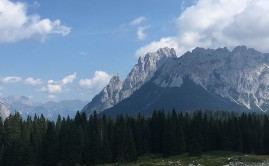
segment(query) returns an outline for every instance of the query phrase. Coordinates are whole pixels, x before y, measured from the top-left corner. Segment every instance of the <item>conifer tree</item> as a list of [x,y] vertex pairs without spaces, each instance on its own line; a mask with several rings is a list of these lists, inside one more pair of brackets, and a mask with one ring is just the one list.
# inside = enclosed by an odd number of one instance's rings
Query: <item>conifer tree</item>
[[132,131],[129,125],[128,125],[123,117],[124,116],[121,116],[117,118],[115,123],[115,127],[114,132],[115,130],[114,141],[115,139],[114,146],[114,160],[117,162],[128,162],[136,160],[136,151],[134,142],[133,135]]
[[55,124],[52,122],[48,122],[48,126],[47,131],[44,137],[43,148],[42,157],[42,161],[43,165],[47,166],[56,165],[58,161],[59,157],[58,156],[59,152],[58,151],[58,141]]
[[101,143],[100,150],[100,154],[104,163],[111,162],[112,160],[112,156],[111,145],[109,141],[108,124],[107,119],[105,115],[103,115],[103,116],[100,123],[100,135]]
[[179,147],[178,143],[179,143],[177,139],[178,134],[177,125],[177,119],[176,114],[173,113],[172,115],[168,113],[167,118],[165,122],[165,125],[163,135],[163,152],[165,156],[173,155],[177,154],[177,148]]
[[0,165],[2,165],[4,164],[3,161],[4,154],[5,142],[6,144],[5,139],[5,134],[3,122],[1,116],[0,118]]
[[264,136],[263,140],[264,146],[264,150],[265,154],[269,154],[269,121],[268,116],[264,116],[263,130]]
[[22,155],[20,143],[21,132],[22,124],[22,120],[19,113],[17,111],[14,116],[10,116],[9,118],[5,120],[4,126],[6,135],[6,143],[8,148],[7,148],[5,152],[4,163],[6,165],[20,165],[22,162]]

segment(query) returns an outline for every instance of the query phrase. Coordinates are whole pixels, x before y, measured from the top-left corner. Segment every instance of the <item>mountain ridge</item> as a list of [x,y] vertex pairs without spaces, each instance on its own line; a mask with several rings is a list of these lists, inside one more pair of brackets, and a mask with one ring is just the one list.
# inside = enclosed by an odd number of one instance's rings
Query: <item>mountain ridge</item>
[[[107,113],[112,110],[117,111],[115,108],[119,108],[123,109],[123,105],[127,108],[136,107],[135,103],[126,105],[126,100],[134,100],[133,95],[137,95],[136,91],[143,89],[143,91],[149,93],[143,86],[157,86],[156,92],[160,88],[168,89],[175,88],[180,88],[184,83],[184,78],[188,77],[192,84],[193,88],[200,86],[197,90],[206,96],[214,95],[216,99],[220,98],[232,105],[239,110],[243,110],[265,112],[269,111],[269,54],[259,52],[252,48],[248,48],[245,46],[237,46],[231,51],[226,48],[211,49],[199,48],[199,47],[187,52],[180,57],[170,56],[155,70],[152,70],[153,74],[145,80],[141,86],[130,93],[130,95],[124,98],[114,105],[99,112],[105,111]],[[150,109],[162,109],[161,106],[157,104]],[[146,111],[144,109],[145,105],[149,105],[151,103],[144,103],[140,110]],[[92,111],[84,107],[84,111],[90,114]],[[142,92],[138,98],[138,95],[135,99],[144,98]],[[177,94],[174,98],[180,98],[183,94]],[[195,105],[195,101],[194,99],[193,109],[198,109]],[[233,110],[232,106],[226,109]],[[125,80],[129,79],[130,73]],[[199,88],[206,90],[202,92]],[[209,107],[212,103],[207,103]],[[147,53],[143,58],[147,55],[152,55]],[[127,103],[132,103],[132,101],[128,101]],[[158,96],[162,94],[154,94]],[[207,109],[207,106],[202,108]],[[166,48],[167,51],[170,48]],[[179,89],[175,89],[176,92]],[[89,102],[88,106],[91,106]]]
[[82,111],[84,111],[89,114],[93,113],[93,111],[100,112],[113,106],[118,103],[124,99],[129,97],[132,93],[141,87],[145,82],[149,81],[154,74],[157,69],[165,63],[168,59],[172,58],[176,58],[176,53],[174,49],[165,47],[160,49],[156,52],[147,53],[145,56],[138,58],[138,62],[134,66],[124,81],[121,81],[118,75],[114,75],[107,86],[97,95],[93,98],[91,102],[84,107]]
[[[171,87],[175,86],[180,87],[182,79],[185,75],[190,75],[192,80],[196,83],[204,87],[211,92],[224,98],[228,98],[233,101],[244,105],[249,109],[253,109],[252,105],[256,106],[260,110],[265,112],[269,110],[262,105],[267,103],[269,98],[268,97],[269,91],[268,87],[269,75],[269,54],[264,54],[252,49],[248,49],[244,46],[239,46],[230,51],[226,48],[220,49],[207,49],[195,48],[192,52],[188,52],[181,57],[171,63],[166,63],[163,67],[163,69],[154,81],[158,85],[164,87],[168,86]],[[169,83],[163,78],[169,76]],[[263,90],[260,88],[264,86]]]
[[6,97],[0,98],[0,102],[1,102],[7,107],[11,114],[12,113],[19,112],[24,119],[27,118],[28,115],[33,117],[33,116],[42,114],[47,118],[51,120],[56,120],[59,114],[62,117],[68,117],[66,116],[74,117],[77,111],[80,111],[88,102],[77,99],[73,100],[63,100],[58,102],[50,101],[43,103],[39,103],[34,101],[30,98],[23,96],[10,96]]
[[168,88],[160,87],[153,83],[149,82],[136,91],[129,97],[112,107],[103,111],[102,113],[113,117],[119,114],[126,114],[134,116],[140,113],[147,116],[151,115],[156,109],[156,111],[160,110],[171,111],[174,109],[177,111],[184,112],[199,110],[215,110],[224,111],[228,110],[233,111],[248,111],[244,106],[236,104],[228,100],[226,100],[214,94],[210,93],[203,87],[195,83],[187,77],[183,78],[183,83],[181,87],[170,87]]

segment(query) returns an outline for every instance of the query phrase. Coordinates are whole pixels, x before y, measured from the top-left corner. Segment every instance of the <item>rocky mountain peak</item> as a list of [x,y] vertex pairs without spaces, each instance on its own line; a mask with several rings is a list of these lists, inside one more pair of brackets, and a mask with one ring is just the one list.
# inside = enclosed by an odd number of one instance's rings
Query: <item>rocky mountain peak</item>
[[159,51],[158,49],[156,53],[160,56],[165,56],[176,57],[176,52],[174,48],[163,47],[165,48],[160,48]]
[[[132,107],[134,112],[139,110],[136,106],[137,101],[143,103],[140,110],[147,110],[149,107],[160,108],[167,103],[166,98],[173,96],[176,89],[179,92],[176,97],[172,97],[174,99],[184,99],[184,95],[190,99],[195,98],[200,105],[195,105],[195,100],[192,107],[187,106],[182,109],[197,108],[201,106],[204,108],[217,108],[226,109],[224,108],[269,112],[269,54],[259,52],[254,49],[243,46],[238,46],[231,51],[226,48],[208,49],[198,47],[177,58],[174,49],[164,48],[160,49],[156,52],[148,53],[138,59],[138,63],[136,64],[123,82],[119,90],[115,93],[117,97],[113,98],[110,97],[106,98],[102,97],[103,101],[96,102],[102,106],[102,102],[107,103],[111,103],[101,109],[112,110],[118,108],[122,109],[128,107]],[[202,93],[205,96],[209,96],[208,100],[199,97]],[[159,105],[159,101],[165,101],[163,105]],[[213,106],[213,100],[219,103]],[[150,101],[152,96],[154,96],[154,101]],[[169,105],[176,105],[179,103],[176,102]],[[184,100],[183,104],[187,102],[190,100]],[[145,97],[144,93],[150,94]],[[227,102],[230,106],[226,108]],[[104,94],[104,91],[97,96]],[[195,92],[195,87],[197,88]]]
[[113,76],[110,81],[109,84],[113,84],[114,85],[122,83],[121,82],[119,75],[120,74],[117,74]]
[[139,58],[138,63],[136,64],[123,83],[122,88],[122,89],[119,96],[120,97],[120,101],[128,97],[135,91],[140,88],[143,84],[151,79],[157,69],[164,64],[167,60],[172,58],[176,58],[176,53],[174,49],[172,48],[162,48],[154,52],[148,53],[144,56]]
[[261,53],[245,46],[239,46],[230,51],[226,48],[212,49],[195,48],[192,52],[188,52],[183,56],[164,65],[158,75],[154,81],[155,84],[162,87],[180,87],[183,83],[183,78],[186,76],[190,77],[195,83],[203,87],[211,93],[223,98],[244,106],[249,109],[267,111],[269,111],[269,74],[269,65],[268,54]]
[[176,58],[176,51],[172,48],[162,48],[154,52],[148,53],[145,55],[138,58],[138,61],[126,78],[122,83],[118,75],[113,76],[110,81],[108,85],[97,95],[93,99],[83,110],[90,114],[94,111],[100,112],[104,110],[113,106],[124,99],[128,97],[135,91],[141,87],[144,83],[150,80],[157,69],[164,64],[167,60],[172,58]]
[[234,48],[232,52],[234,54],[246,54],[248,52],[248,48],[245,46],[238,46]]
[[[176,54],[175,50],[172,48],[164,47],[166,48],[161,48],[155,52],[150,52],[143,56],[139,57],[138,62],[137,64],[140,65],[148,64],[152,62],[160,61],[162,62],[169,58],[175,58],[177,57]],[[160,64],[159,64],[157,65],[162,65]]]
[[[133,93],[140,90],[147,81],[151,85],[162,89],[179,88],[184,85],[184,78],[188,78],[192,82],[203,89],[205,93],[212,95],[222,101],[227,101],[245,109],[252,110],[269,111],[269,54],[259,52],[254,49],[243,46],[238,46],[231,51],[226,48],[210,49],[200,48],[198,47],[191,51],[186,52],[185,54],[178,58],[176,56],[175,49],[163,48],[155,52],[149,53],[139,58],[137,63],[127,77],[122,83],[116,83],[120,81],[118,77],[113,78],[109,85],[98,95],[92,101],[85,110],[89,113],[94,109],[98,110],[99,112],[112,107],[123,100],[123,103],[131,98]],[[115,87],[110,84],[120,85]]]

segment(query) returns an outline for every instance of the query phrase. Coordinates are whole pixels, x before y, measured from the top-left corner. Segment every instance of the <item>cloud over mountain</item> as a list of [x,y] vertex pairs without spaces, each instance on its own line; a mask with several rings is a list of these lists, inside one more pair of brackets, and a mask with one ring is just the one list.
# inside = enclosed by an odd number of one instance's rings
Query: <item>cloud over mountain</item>
[[79,82],[80,87],[90,89],[94,89],[101,90],[101,88],[102,88],[106,85],[107,85],[111,77],[109,74],[103,71],[95,71],[95,75],[91,78],[87,79],[81,79]]
[[66,85],[69,84],[73,83],[73,82],[76,78],[77,73],[74,73],[65,77],[61,80],[60,81],[50,80],[47,81],[47,85],[41,88],[41,91],[46,92],[49,94],[53,94],[62,93]]
[[269,7],[269,1],[265,0],[239,0],[235,1],[227,0],[198,0],[197,3],[185,9],[177,19],[176,24],[179,32],[174,36],[163,37],[158,41],[154,41],[144,46],[137,50],[136,56],[140,56],[148,52],[156,51],[159,47],[174,47],[180,57],[183,53],[196,47],[214,48],[227,46],[228,47],[233,47],[237,45],[244,45],[255,48],[262,51],[269,52],[269,46],[262,43],[268,43],[269,39],[269,17],[268,13]]

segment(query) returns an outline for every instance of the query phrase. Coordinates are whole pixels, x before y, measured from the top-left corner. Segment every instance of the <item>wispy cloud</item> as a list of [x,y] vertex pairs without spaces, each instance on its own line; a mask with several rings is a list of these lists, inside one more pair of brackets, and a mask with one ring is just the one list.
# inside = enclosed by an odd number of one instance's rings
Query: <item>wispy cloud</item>
[[[0,23],[1,21],[0,28],[0,43],[12,43],[32,38],[37,37],[42,41],[44,41],[48,35],[52,34],[56,34],[60,35],[65,36],[69,34],[72,28],[63,25],[61,21],[57,19],[53,21],[48,18],[42,18],[38,15],[28,15],[27,4],[22,2],[16,2],[9,0],[0,0]],[[34,3],[36,7],[39,3]]]
[[149,26],[139,26],[137,29],[137,39],[139,40],[143,40],[147,37],[146,36],[145,30],[149,28]]
[[34,1],[31,6],[34,8],[38,8],[42,5],[37,1]]
[[147,23],[146,25],[147,18],[143,16],[139,16],[141,17],[136,18],[128,23],[130,24],[128,25],[135,27],[136,29],[136,35],[138,40],[143,40],[145,39],[147,35],[145,31],[147,29],[150,27]]
[[129,24],[133,26],[137,26],[141,25],[145,20],[146,22],[146,17],[142,16],[139,17],[134,19],[135,20],[130,21],[130,23]]
[[21,81],[23,79],[21,77],[15,76],[7,76],[9,77],[5,77],[0,80],[0,82],[7,84],[10,83],[16,83]]

